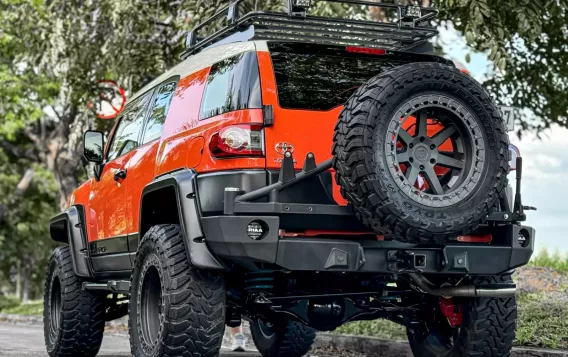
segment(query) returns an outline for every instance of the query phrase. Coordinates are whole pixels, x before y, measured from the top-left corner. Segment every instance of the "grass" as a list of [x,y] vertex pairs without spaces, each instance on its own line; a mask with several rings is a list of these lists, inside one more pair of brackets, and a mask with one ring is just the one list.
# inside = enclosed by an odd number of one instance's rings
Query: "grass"
[[537,253],[539,254],[534,255],[529,263],[530,266],[535,266],[540,267],[551,268],[559,272],[568,273],[568,254],[561,254],[557,251],[551,254],[549,253],[547,249],[543,249]]
[[20,304],[5,309],[1,309],[0,312],[8,314],[25,315],[39,316],[43,314],[43,301],[32,301],[26,304]]

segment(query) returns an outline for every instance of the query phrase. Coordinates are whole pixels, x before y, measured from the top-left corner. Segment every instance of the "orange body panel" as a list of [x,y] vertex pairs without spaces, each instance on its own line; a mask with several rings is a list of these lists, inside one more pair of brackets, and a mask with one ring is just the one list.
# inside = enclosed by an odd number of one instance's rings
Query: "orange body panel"
[[141,197],[142,192],[145,186],[154,179],[154,170],[156,166],[156,157],[158,149],[159,141],[156,140],[136,149],[127,165],[126,191],[125,200],[127,223],[127,233],[133,233],[138,232]]
[[[274,126],[265,129],[266,165],[268,169],[279,169],[282,155],[277,152],[275,148],[278,143],[284,142],[292,145],[296,169],[301,169],[307,154],[312,151],[318,164],[332,157],[331,151],[334,127],[344,106],[339,106],[328,111],[320,111],[288,109],[279,106],[277,87],[271,56],[268,52],[258,52],[258,56],[262,89],[263,103],[274,107]],[[346,205],[347,201],[341,196],[339,187],[333,179],[333,198],[339,205]]]
[[102,172],[100,181],[92,180],[88,204],[86,208],[88,207],[91,219],[88,222],[89,228],[89,232],[94,234],[89,234],[89,241],[128,234],[128,225],[126,207],[125,203],[126,197],[126,182],[128,178],[119,182],[114,181],[114,174],[120,170],[124,170],[128,161],[135,151],[133,151],[110,162],[105,165]]

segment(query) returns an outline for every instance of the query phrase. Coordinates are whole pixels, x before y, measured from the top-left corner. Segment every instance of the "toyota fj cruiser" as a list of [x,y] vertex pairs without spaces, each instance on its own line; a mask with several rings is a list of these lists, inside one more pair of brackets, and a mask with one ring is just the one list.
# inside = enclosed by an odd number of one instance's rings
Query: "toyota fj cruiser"
[[[436,15],[435,9],[353,0],[326,0],[361,7],[376,7],[398,19],[393,23],[373,21],[360,14],[349,20],[310,15],[311,0],[290,0],[288,12],[241,12],[239,0],[196,27],[188,36],[184,60],[131,97],[104,146],[102,132],[86,131],[84,157],[95,164],[94,176],[71,195],[69,208],[51,221],[51,238],[66,245],[55,249],[48,268],[45,291],[45,339],[49,356],[95,356],[101,344],[105,322],[128,314],[131,346],[133,356],[217,356],[225,326],[238,326],[243,318],[250,321],[254,343],[264,357],[300,357],[309,351],[317,330],[330,331],[350,321],[384,318],[405,326],[415,356],[509,356],[515,333],[516,307],[512,270],[529,262],[534,246],[535,229],[520,224],[526,219],[520,193],[522,159],[510,163],[509,142],[501,112],[481,85],[443,58],[418,52],[418,46],[437,33],[428,24]],[[511,164],[516,164],[517,183],[515,196],[506,181]],[[226,25],[202,37],[205,27],[216,27],[225,19]]]

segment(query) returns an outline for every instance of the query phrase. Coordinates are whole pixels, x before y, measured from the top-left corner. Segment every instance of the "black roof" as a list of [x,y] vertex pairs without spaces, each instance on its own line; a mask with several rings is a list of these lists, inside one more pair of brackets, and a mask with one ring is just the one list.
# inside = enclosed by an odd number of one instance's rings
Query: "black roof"
[[[186,50],[181,57],[185,58],[206,48],[227,43],[254,40],[271,40],[287,42],[298,42],[373,47],[401,51],[408,50],[426,41],[439,33],[429,22],[437,16],[438,12],[435,8],[421,8],[417,6],[409,6],[379,3],[360,0],[288,0],[288,12],[270,12],[254,11],[241,14],[244,0],[237,0],[228,6],[220,10],[189,32],[186,39]],[[314,1],[347,4],[353,6],[363,6],[374,7],[382,11],[394,12],[396,18],[395,22],[384,22],[354,19],[345,19],[307,15],[307,9],[294,5],[298,3],[313,3]],[[201,32],[212,26],[217,29],[212,34],[200,36]]]

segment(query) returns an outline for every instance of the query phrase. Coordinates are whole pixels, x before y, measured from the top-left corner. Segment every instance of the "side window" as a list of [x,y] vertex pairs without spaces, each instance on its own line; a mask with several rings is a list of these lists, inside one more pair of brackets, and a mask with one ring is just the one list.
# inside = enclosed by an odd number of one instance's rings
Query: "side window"
[[138,139],[143,126],[145,114],[148,107],[148,103],[151,97],[151,91],[138,99],[129,106],[126,109],[119,120],[121,120],[114,134],[107,156],[107,161],[113,160],[131,151],[139,146]]
[[144,144],[156,139],[160,137],[162,130],[170,105],[174,93],[177,86],[177,81],[164,84],[159,88],[153,102],[153,104],[146,126],[142,142]]
[[261,108],[262,106],[260,85],[258,63],[257,57],[255,52],[247,52],[224,60],[213,65],[208,77],[201,107],[200,119],[204,119],[225,113],[242,109]]

